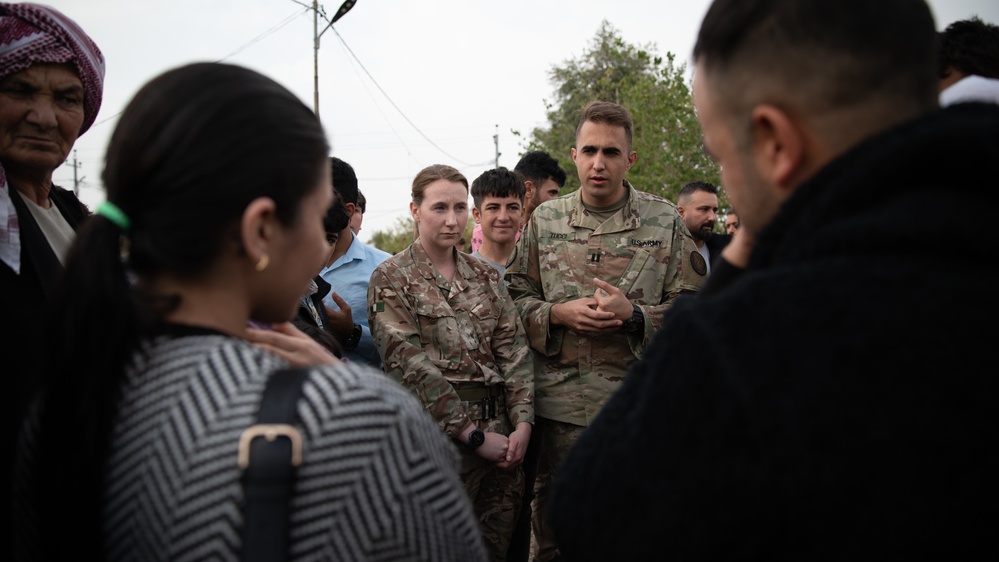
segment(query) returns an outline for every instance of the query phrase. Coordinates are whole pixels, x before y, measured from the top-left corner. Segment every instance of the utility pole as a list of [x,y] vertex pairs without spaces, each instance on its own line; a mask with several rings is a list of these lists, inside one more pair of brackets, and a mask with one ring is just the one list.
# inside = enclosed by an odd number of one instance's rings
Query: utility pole
[[[339,8],[337,12],[321,32],[318,27],[320,11],[320,7],[317,0],[313,0],[311,8],[314,15],[314,112],[319,119],[319,101],[318,60],[318,55],[320,44],[320,39],[323,33],[327,30],[353,7],[357,0],[346,0]],[[302,5],[308,6],[296,0],[292,0]],[[322,19],[326,19],[325,12]]]
[[498,124],[495,124],[496,132],[493,137],[494,141],[495,149],[495,167],[498,168],[499,166],[499,156],[502,154],[499,152],[498,139]]
[[[78,196],[80,183],[86,178],[83,177],[78,177],[77,170],[82,167],[82,164],[78,163],[77,158],[77,152],[74,148],[73,155],[73,163],[72,161],[73,172],[74,194]],[[66,164],[69,165],[68,161]]]
[[318,54],[320,42],[320,35],[318,31],[318,15],[319,13],[318,0],[313,0],[314,26],[314,111],[318,120],[319,116],[318,70]]

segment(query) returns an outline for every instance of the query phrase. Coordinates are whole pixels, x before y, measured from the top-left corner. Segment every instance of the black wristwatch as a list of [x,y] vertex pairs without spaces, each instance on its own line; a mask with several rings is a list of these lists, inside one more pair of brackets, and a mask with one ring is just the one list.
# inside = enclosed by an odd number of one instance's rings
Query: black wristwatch
[[485,436],[483,430],[476,428],[469,434],[466,446],[470,451],[474,451],[484,443]]
[[350,335],[345,338],[343,342],[343,347],[348,350],[352,350],[356,348],[361,338],[362,332],[362,327],[358,324],[354,324],[353,329]]
[[633,305],[633,314],[631,318],[624,322],[623,327],[624,331],[630,333],[638,332],[644,328],[644,315],[641,308],[637,305]]

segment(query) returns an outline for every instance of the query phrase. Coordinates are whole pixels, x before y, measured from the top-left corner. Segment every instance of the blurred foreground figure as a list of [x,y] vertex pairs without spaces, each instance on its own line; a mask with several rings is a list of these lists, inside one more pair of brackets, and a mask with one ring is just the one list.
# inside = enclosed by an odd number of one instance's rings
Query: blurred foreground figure
[[[459,481],[457,453],[412,395],[377,370],[355,363],[339,363],[315,341],[287,324],[330,250],[322,219],[333,202],[326,137],[314,113],[285,88],[252,70],[225,64],[194,64],[165,72],[143,87],[125,109],[110,141],[104,173],[108,199],[78,234],[54,301],[45,387],[25,433],[15,489],[15,537],[18,560],[237,560],[247,538],[244,505],[251,500],[246,472],[238,464],[241,434],[256,423],[264,387],[278,369],[306,367],[300,398],[288,401],[298,420],[288,422],[302,440],[302,462],[288,479],[279,479],[268,491],[290,488],[290,500],[265,505],[268,524],[286,521],[288,559],[385,560],[483,560],[484,553],[470,505]],[[274,330],[247,329],[251,321]]]
[[990,325],[999,311],[996,283],[998,256],[994,245],[956,244],[947,233],[960,232],[969,239],[991,239],[989,221],[968,220],[968,208],[993,209],[998,203],[994,167],[999,158],[999,106],[971,103],[938,110],[934,20],[923,0],[804,2],[796,0],[716,0],[705,16],[694,51],[696,67],[693,94],[707,149],[722,167],[722,182],[742,224],[699,295],[681,298],[666,314],[644,357],[633,365],[620,388],[570,452],[556,481],[550,516],[562,552],[568,560],[706,560],[995,559],[999,553],[996,473],[999,468],[995,415],[999,380],[987,366],[994,363]]

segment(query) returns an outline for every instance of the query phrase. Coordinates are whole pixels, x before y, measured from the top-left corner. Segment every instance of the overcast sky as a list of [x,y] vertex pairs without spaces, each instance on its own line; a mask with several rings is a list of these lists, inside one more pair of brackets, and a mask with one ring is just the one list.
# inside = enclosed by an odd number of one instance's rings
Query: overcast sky
[[[552,66],[583,54],[605,18],[632,45],[654,45],[659,53],[674,52],[679,62],[687,62],[709,0],[501,0],[358,0],[352,10],[321,36],[319,52],[319,112],[335,154],[353,165],[368,203],[361,240],[408,215],[410,181],[423,166],[436,163],[453,164],[471,180],[497,163],[494,136],[498,135],[499,165],[514,167],[525,142],[511,133],[518,130],[526,137],[533,128],[545,125],[545,103],[553,91],[547,75]],[[255,69],[288,87],[310,107],[314,105],[314,23],[310,0],[184,0],[157,1],[101,0],[42,0],[76,20],[101,47],[107,62],[104,101],[95,125],[75,145],[82,200],[92,206],[105,199],[100,178],[106,145],[121,110],[144,83],[166,70],[192,62],[221,60]],[[931,0],[938,28],[976,14],[986,21],[999,22],[999,0]],[[72,189],[74,169],[68,163],[55,172],[56,183]],[[319,3],[331,19],[341,0]]]

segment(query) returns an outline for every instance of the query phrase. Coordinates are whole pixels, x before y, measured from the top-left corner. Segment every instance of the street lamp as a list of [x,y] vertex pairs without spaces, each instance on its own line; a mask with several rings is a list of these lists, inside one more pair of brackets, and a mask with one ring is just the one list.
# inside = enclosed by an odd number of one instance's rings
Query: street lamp
[[340,7],[332,19],[322,31],[318,31],[318,23],[319,11],[318,0],[313,0],[314,22],[314,28],[316,31],[314,39],[314,111],[318,119],[319,117],[318,69],[318,54],[321,35],[333,25],[337,21],[341,18],[355,5],[357,0],[346,0]]

